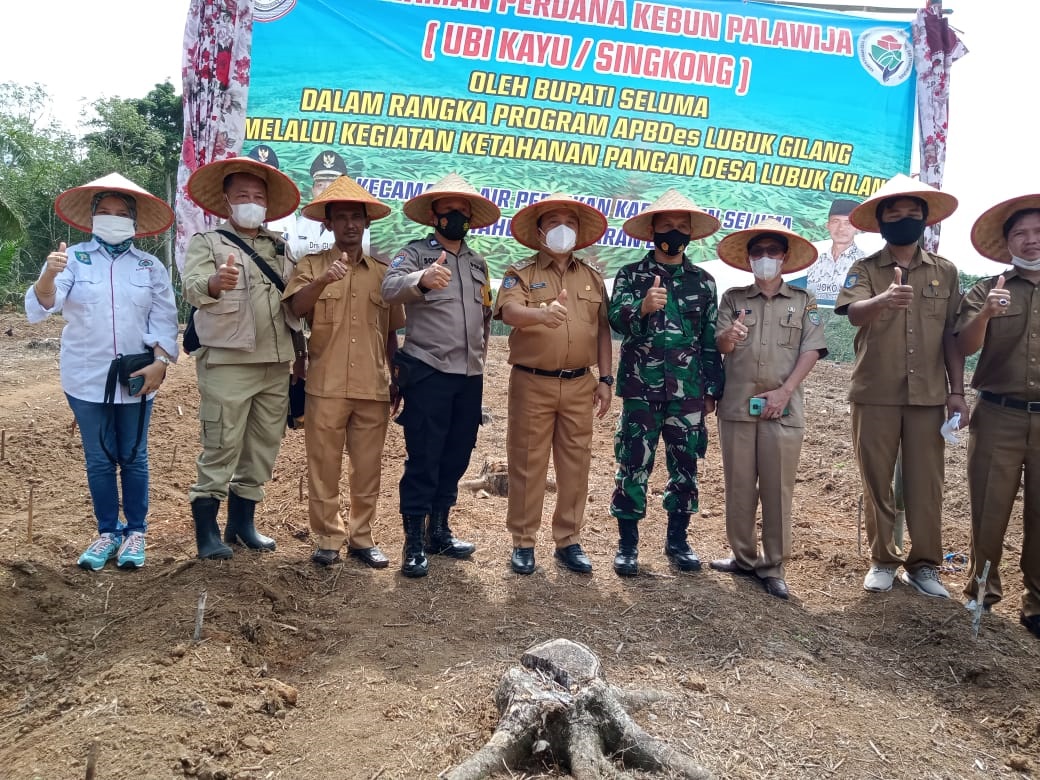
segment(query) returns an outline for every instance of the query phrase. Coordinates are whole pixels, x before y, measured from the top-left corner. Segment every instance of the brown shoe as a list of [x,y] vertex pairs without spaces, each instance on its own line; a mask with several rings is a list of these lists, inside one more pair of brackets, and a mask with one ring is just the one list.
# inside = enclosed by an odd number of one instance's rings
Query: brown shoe
[[745,568],[739,565],[734,558],[712,560],[709,564],[710,568],[717,571],[748,577],[755,577],[757,576],[754,570]]
[[379,569],[386,568],[389,564],[389,560],[376,545],[368,548],[358,548],[348,547],[348,551],[351,556],[360,559],[363,563],[369,567]]
[[784,579],[777,577],[768,576],[761,579],[767,593],[780,599],[786,600],[790,597],[787,585]]

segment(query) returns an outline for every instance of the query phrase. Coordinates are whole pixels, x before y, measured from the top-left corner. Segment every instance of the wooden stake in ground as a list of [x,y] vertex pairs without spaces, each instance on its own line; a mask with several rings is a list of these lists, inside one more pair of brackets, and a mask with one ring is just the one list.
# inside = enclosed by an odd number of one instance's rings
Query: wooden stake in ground
[[99,743],[97,739],[94,739],[90,746],[86,763],[85,780],[94,780],[96,771],[96,765],[99,748]]
[[27,520],[27,541],[31,544],[33,540],[33,513],[34,491],[34,486],[30,484],[29,489],[28,503]]
[[193,637],[193,642],[198,643],[201,639],[202,629],[203,625],[207,595],[207,591],[203,590],[200,594],[197,605],[196,614],[195,627]]
[[501,717],[495,732],[483,747],[445,775],[447,780],[482,780],[504,770],[521,770],[541,755],[558,765],[568,766],[575,780],[633,777],[625,769],[639,770],[687,780],[706,780],[710,773],[684,754],[649,735],[629,717],[628,711],[670,697],[658,691],[624,691],[607,684],[600,674],[600,661],[586,646],[558,638],[529,649],[521,658],[523,668],[513,667],[502,677],[494,697]]
[[175,442],[173,449],[170,466],[170,470],[172,470],[174,466],[176,460],[177,454],[177,445]]
[[0,430],[0,463],[5,462],[6,438],[6,430]]

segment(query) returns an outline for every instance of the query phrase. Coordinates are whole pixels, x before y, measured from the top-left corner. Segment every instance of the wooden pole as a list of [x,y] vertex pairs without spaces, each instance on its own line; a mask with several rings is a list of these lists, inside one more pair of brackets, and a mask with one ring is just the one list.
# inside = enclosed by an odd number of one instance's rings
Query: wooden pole
[[29,489],[28,505],[27,522],[27,540],[30,545],[33,540],[33,512],[34,490],[34,486],[30,484]]

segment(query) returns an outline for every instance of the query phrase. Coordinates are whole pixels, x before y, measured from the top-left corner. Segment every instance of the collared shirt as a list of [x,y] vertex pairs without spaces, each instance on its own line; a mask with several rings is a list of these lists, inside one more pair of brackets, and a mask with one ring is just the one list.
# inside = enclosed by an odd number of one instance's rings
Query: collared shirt
[[[715,343],[717,311],[717,291],[714,279],[708,272],[695,265],[684,255],[680,264],[668,265],[657,263],[651,250],[642,260],[622,267],[616,276],[609,307],[609,318],[612,328],[622,335],[616,390],[617,396],[652,401],[663,401],[722,396],[724,383],[721,358]],[[661,286],[667,290],[667,302],[664,309],[646,316],[641,313],[641,305],[653,283],[655,275],[661,277]]]
[[[389,371],[386,361],[386,345],[389,331],[395,331],[404,325],[404,312],[400,305],[390,307],[382,298],[381,285],[387,266],[372,257],[362,255],[357,262],[348,262],[345,277],[326,285],[306,319],[310,326],[309,353],[306,393],[321,397],[389,401]],[[297,265],[287,285],[283,298],[287,300],[316,279],[321,278],[342,252],[334,248],[323,252],[304,256]]]
[[[1040,400],[1040,287],[1021,277],[1015,268],[1004,272],[1005,287],[1010,294],[1010,304],[1006,311],[990,319],[972,383],[974,388],[1029,401]],[[996,284],[997,276],[978,281],[964,298],[959,309],[956,330],[962,331],[985,306],[987,295]]]
[[[183,295],[188,302],[201,310],[208,307],[214,312],[228,318],[231,331],[248,323],[250,313],[255,326],[255,338],[252,349],[244,348],[205,347],[205,354],[195,353],[209,364],[279,363],[293,361],[295,354],[288,321],[296,319],[286,314],[281,301],[281,293],[249,256],[215,230],[192,236],[187,250],[183,275]],[[285,279],[291,266],[284,252],[284,242],[273,233],[262,227],[254,238],[237,232],[230,222],[224,222],[217,229],[235,233]],[[232,255],[239,270],[239,278],[235,289],[221,292],[218,297],[210,297],[208,289],[209,278],[217,271],[217,266],[225,264]]]
[[836,300],[851,267],[857,261],[866,256],[865,252],[854,242],[850,245],[836,258],[832,257],[833,241],[829,241],[813,243],[819,252],[817,261],[807,269],[805,287],[812,292],[820,304],[833,305]]
[[[749,412],[749,399],[753,396],[776,389],[791,375],[800,356],[807,351],[817,351],[822,359],[827,353],[824,331],[814,295],[807,290],[793,288],[784,283],[772,298],[764,295],[757,284],[728,290],[722,295],[717,326],[720,331],[730,327],[741,311],[745,313],[744,323],[748,329],[748,337],[735,345],[734,350],[723,357],[726,391],[718,406],[718,417],[732,421],[751,421],[755,419]],[[788,406],[790,413],[779,418],[781,424],[793,427],[804,427],[803,389],[800,384],[792,394]]]
[[[405,337],[402,351],[441,372],[471,376],[483,374],[492,303],[487,265],[483,257],[472,250],[462,241],[458,256],[445,249],[431,232],[426,238],[411,242],[397,253],[383,279],[382,294],[387,304],[404,304],[406,318]],[[447,288],[421,291],[418,282],[428,266],[437,261],[442,251],[446,252],[446,265],[453,272]]]
[[[882,405],[940,405],[945,404],[947,387],[943,342],[944,331],[953,331],[960,298],[958,274],[955,266],[945,259],[917,248],[902,282],[914,287],[914,297],[909,309],[882,309],[877,317],[857,330],[854,343],[856,354],[849,400],[857,403]],[[853,265],[838,297],[835,312],[844,316],[852,303],[867,300],[885,291],[893,281],[896,262],[887,247]]]
[[[501,319],[501,307],[510,302],[529,308],[548,307],[563,291],[567,289],[567,320],[555,329],[541,325],[513,328],[509,336],[509,363],[550,371],[590,367],[598,362],[598,336],[601,321],[606,319],[606,292],[602,274],[577,255],[571,255],[562,274],[556,267],[550,256],[539,253],[506,268],[496,301],[493,317]],[[610,374],[611,366],[599,368],[602,374]]]
[[[335,245],[335,237],[333,232],[326,228],[324,222],[312,220],[298,213],[267,224],[269,229],[282,235],[288,243],[293,261],[307,254],[315,254],[332,249]],[[365,228],[362,243],[363,253],[370,253],[370,228]]]
[[[60,370],[63,390],[72,397],[89,402],[102,403],[110,363],[117,355],[140,353],[158,345],[175,361],[178,354],[177,335],[177,311],[168,271],[157,258],[134,247],[114,259],[93,239],[67,248],[68,264],[54,279],[56,291],[54,305],[46,310],[41,305],[32,285],[25,295],[25,309],[29,323],[39,322],[60,311],[67,323],[61,333]],[[126,388],[117,383],[115,403],[138,403],[141,398],[130,396]]]

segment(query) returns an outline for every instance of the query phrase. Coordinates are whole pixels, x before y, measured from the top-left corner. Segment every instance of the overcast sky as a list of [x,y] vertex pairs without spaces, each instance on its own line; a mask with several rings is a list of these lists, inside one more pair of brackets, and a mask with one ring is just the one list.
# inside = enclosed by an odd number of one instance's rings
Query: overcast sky
[[[1039,0],[946,0],[945,6],[955,12],[949,17],[971,52],[952,69],[952,91],[948,157],[944,189],[959,197],[960,209],[944,223],[940,252],[970,273],[993,274],[999,267],[977,256],[968,240],[971,224],[983,210],[1009,196],[1040,192],[1040,151],[1036,144],[1040,111],[1035,95],[1040,26]],[[188,0],[106,0],[90,3],[80,0],[52,0],[46,3],[8,3],[4,41],[0,48],[0,81],[41,82],[53,97],[55,116],[74,129],[81,110],[99,97],[142,97],[156,84],[170,78],[180,92],[181,45]],[[875,5],[911,7],[924,0],[874,0]],[[846,4],[863,6],[863,0]]]

